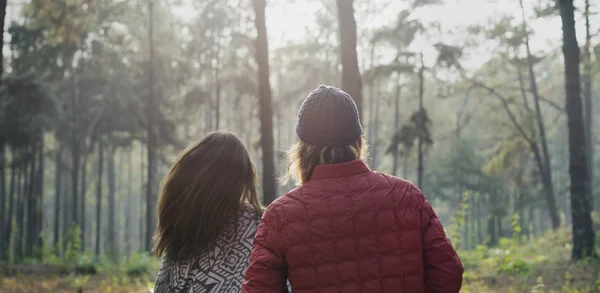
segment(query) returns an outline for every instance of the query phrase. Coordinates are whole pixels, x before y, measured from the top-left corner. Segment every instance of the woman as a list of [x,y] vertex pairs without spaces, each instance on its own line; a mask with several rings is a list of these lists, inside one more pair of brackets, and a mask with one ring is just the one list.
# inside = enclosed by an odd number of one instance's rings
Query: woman
[[439,292],[456,293],[461,289],[463,268],[434,211],[419,189],[407,181],[370,170],[362,160],[365,148],[357,108],[351,97],[339,89],[327,86],[319,86],[305,100],[298,114],[296,131],[300,141],[290,152],[290,176],[296,178],[300,186],[274,202],[266,209],[256,235],[242,291],[246,293],[267,293],[284,292],[287,277],[294,292],[300,293],[317,292],[323,293],[336,292]]
[[156,282],[154,293],[169,293],[240,292],[244,273],[247,266],[253,239],[260,219],[261,209],[258,201],[255,183],[255,169],[243,144],[234,134],[215,132],[206,136],[190,147],[182,154],[163,180],[161,193],[157,208],[158,222],[153,253],[158,256],[164,256]]

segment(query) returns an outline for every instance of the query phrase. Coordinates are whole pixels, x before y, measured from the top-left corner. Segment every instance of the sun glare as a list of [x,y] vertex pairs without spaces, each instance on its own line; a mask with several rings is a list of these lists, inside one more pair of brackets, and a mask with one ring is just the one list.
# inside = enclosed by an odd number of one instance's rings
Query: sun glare
[[[520,20],[519,5],[518,0],[495,1],[473,0],[448,0],[443,5],[431,6],[421,8],[414,12],[414,16],[426,24],[438,23],[441,30],[440,35],[435,38],[449,44],[460,45],[458,41],[465,38],[463,32],[469,25],[490,23],[493,19],[508,15],[513,16],[516,20]],[[316,16],[320,9],[324,9],[322,3],[315,1],[290,2],[282,1],[268,3],[266,10],[266,20],[270,49],[274,50],[287,44],[301,41],[314,36],[316,27]],[[529,22],[537,34],[531,39],[532,50],[539,51],[548,48],[549,44],[556,45],[560,40],[560,34],[555,33],[561,29],[559,18],[543,20],[537,19]],[[400,2],[392,2],[385,10],[378,14],[376,19],[367,20],[358,24],[358,30],[365,29],[372,26],[389,25],[394,21],[404,4]],[[173,7],[174,12],[185,21],[190,20],[198,13],[191,3],[183,3]],[[425,52],[429,56],[435,55],[430,40],[426,37],[420,37],[415,40],[412,46],[412,50]],[[472,53],[469,63],[476,67],[486,60],[489,53],[484,51],[480,53]],[[583,22],[577,22],[579,39],[583,39]],[[527,9],[529,16],[533,16],[533,10],[530,5]],[[433,62],[430,56],[426,62]],[[599,18],[598,14],[592,18]],[[357,20],[362,16],[357,15]]]

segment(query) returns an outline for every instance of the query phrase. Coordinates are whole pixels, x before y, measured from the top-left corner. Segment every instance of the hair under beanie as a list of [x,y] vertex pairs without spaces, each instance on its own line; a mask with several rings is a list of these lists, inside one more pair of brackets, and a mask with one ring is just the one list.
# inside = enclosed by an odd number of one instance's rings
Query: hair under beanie
[[362,135],[362,127],[360,122],[358,110],[354,101],[347,93],[338,88],[324,85],[320,85],[317,89],[313,90],[304,101],[298,113],[296,128],[296,132],[301,141],[311,144],[321,146],[344,146],[352,144],[359,140]]

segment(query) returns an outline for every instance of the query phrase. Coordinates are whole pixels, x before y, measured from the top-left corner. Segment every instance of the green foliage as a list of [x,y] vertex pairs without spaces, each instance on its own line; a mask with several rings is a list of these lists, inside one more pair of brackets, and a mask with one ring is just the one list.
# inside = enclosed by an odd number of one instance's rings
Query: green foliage
[[66,239],[67,242],[64,259],[66,263],[71,264],[76,264],[80,261],[81,242],[80,238],[81,234],[81,229],[76,224],[69,229]]
[[0,101],[0,135],[5,138],[11,148],[16,150],[21,149],[31,144],[34,140],[38,138],[41,132],[47,129],[49,118],[54,115],[54,101],[48,94],[40,83],[34,80],[33,76],[8,76],[2,80],[2,87],[0,91],[3,97]]
[[454,215],[450,220],[450,224],[448,228],[448,236],[451,240],[454,246],[457,251],[461,248],[461,230],[465,223],[465,215],[467,214],[469,206],[469,197],[473,194],[469,191],[465,191],[462,195],[462,199],[460,203],[458,211]]
[[76,290],[80,290],[89,282],[90,276],[88,275],[84,275],[82,276],[79,275],[75,276],[71,276],[71,288]]
[[495,153],[491,158],[483,169],[484,172],[489,175],[497,175],[502,173],[507,169],[515,166],[518,161],[518,156],[525,151],[528,150],[528,143],[523,137],[515,136],[514,137],[506,139],[500,142]]
[[135,277],[153,273],[157,271],[160,265],[160,261],[157,260],[157,258],[151,256],[146,252],[136,252],[126,264],[124,268],[124,272],[125,272],[127,276],[131,276]]
[[531,293],[542,293],[546,292],[544,290],[545,286],[544,284],[544,280],[542,276],[539,276],[536,281],[536,283],[534,287],[532,288]]

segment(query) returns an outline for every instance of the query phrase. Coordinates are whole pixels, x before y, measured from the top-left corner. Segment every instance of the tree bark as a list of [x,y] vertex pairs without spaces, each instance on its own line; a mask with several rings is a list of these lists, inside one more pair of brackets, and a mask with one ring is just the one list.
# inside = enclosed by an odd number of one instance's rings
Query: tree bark
[[[5,235],[6,217],[7,213],[6,212],[6,186],[5,173],[5,151],[6,147],[4,137],[0,137],[0,235]],[[4,239],[0,241],[0,261],[3,260],[4,253],[5,247],[4,243],[5,243]],[[1,77],[1,69],[0,71],[0,79]]]
[[28,193],[29,179],[28,175],[31,164],[30,165],[29,159],[21,169],[19,193],[17,199],[17,219],[16,217],[17,225],[17,238],[15,243],[16,251],[16,260],[19,261],[23,260],[24,253],[25,251],[24,247],[25,245],[24,241],[25,235],[25,206]]
[[[140,210],[138,214],[139,218],[139,235],[138,233],[139,239],[139,249],[141,250],[145,245],[145,214],[146,216],[145,209],[145,193],[141,192],[139,197],[140,201]],[[143,147],[140,152],[140,170],[145,170],[144,160],[147,156],[145,155]],[[140,172],[140,185],[142,191],[145,189],[145,179],[144,172]]]
[[588,187],[588,197],[592,203],[594,196],[594,147],[593,122],[594,124],[592,109],[593,111],[592,94],[592,75],[591,71],[592,67],[591,35],[590,26],[591,28],[590,19],[590,5],[589,0],[585,0],[585,16],[586,40],[583,52],[584,56],[583,79],[583,91],[585,110],[585,125],[586,146],[588,165],[589,178]]
[[7,253],[9,248],[10,242],[13,236],[13,219],[14,209],[15,189],[15,185],[18,185],[20,180],[18,173],[19,171],[13,161],[11,168],[10,181],[8,196],[8,209],[5,226],[5,234],[2,234],[6,237],[1,241],[4,241],[4,250],[0,252],[1,259],[6,259]]
[[57,246],[60,240],[60,216],[62,197],[61,191],[62,180],[61,176],[62,172],[62,159],[63,147],[59,140],[55,137],[56,141],[57,140],[55,152],[55,181],[54,218],[54,245]]
[[[5,157],[6,142],[4,137],[0,137],[0,235],[4,235],[5,231],[6,221],[5,217],[6,205],[6,182],[5,177],[6,155]],[[2,35],[0,35],[0,44],[4,44],[4,27],[6,12],[7,4],[8,0],[0,1],[0,27],[2,31]],[[0,260],[3,260],[4,252],[6,248],[4,244],[6,241],[0,241]],[[1,83],[3,74],[3,58],[0,58],[0,87]],[[0,56],[3,56],[3,45],[0,48]]]
[[374,125],[374,131],[372,135],[373,136],[372,149],[372,154],[373,162],[372,160],[373,168],[373,169],[377,169],[379,161],[378,160],[379,153],[378,151],[379,143],[378,143],[380,123],[380,104],[381,102],[379,97],[378,96],[378,88],[374,97],[376,99],[375,102]]
[[124,235],[125,247],[125,255],[129,256],[131,249],[131,235],[130,237],[132,222],[132,209],[133,191],[132,187],[133,177],[133,157],[132,150],[128,150],[128,155],[127,190],[127,196],[125,210],[125,228],[124,226],[125,231]]
[[219,131],[220,125],[221,95],[221,86],[222,88],[220,75],[221,47],[221,34],[217,35],[216,48],[216,54],[215,58],[216,60],[215,73],[214,71],[215,77],[215,129]]
[[[69,186],[70,178],[67,177],[69,176],[65,176],[61,178],[61,184],[63,188],[62,201],[61,205],[62,215],[62,229],[63,233],[62,238],[62,251],[66,251],[69,232],[72,227],[69,225],[73,224],[71,222],[70,215],[69,211],[72,209],[71,204],[72,202],[70,197]],[[66,171],[64,175],[68,175]]]
[[[541,111],[540,102],[541,98],[538,89],[534,66],[534,62],[529,43],[529,37],[526,33],[525,38],[525,44],[527,56],[527,61],[530,85],[532,94],[533,94],[536,119],[540,143],[542,151],[543,165],[541,171],[544,183],[544,192],[548,193],[546,197],[550,206],[554,206],[554,208],[550,207],[549,210],[556,215],[551,215],[551,222],[553,230],[559,229],[560,223],[560,219],[556,207],[556,201],[553,183],[551,166],[545,127]],[[526,29],[526,23],[523,0],[520,1],[523,25]]]
[[581,90],[579,66],[580,62],[580,53],[576,35],[573,0],[559,0],[559,4],[562,23],[563,44],[562,48],[564,57],[565,77],[566,106],[569,136],[569,149],[570,159],[569,170],[571,182],[571,201],[573,238],[572,259],[578,260],[588,256],[597,257],[595,251],[595,240],[594,231],[592,226],[590,202],[587,191],[589,178],[586,154],[586,140],[582,112]]
[[354,15],[353,0],[336,0],[337,5],[340,46],[340,59],[342,67],[342,89],[350,95],[354,100],[357,106],[361,118],[362,116],[363,103],[362,90],[362,79],[359,71],[356,45],[357,47],[357,27]]
[[44,184],[44,158],[45,160],[44,151],[44,137],[43,133],[40,133],[38,148],[38,168],[36,176],[36,188],[35,209],[36,221],[35,225],[34,236],[36,240],[34,247],[36,248],[35,253],[37,258],[41,258],[41,250],[44,244],[43,241],[47,239],[42,238],[43,224],[43,206]]
[[85,252],[85,235],[87,230],[86,223],[86,208],[87,176],[87,165],[88,151],[84,154],[81,166],[81,189],[80,193],[81,197],[80,202],[80,206],[79,208],[81,213],[80,216],[81,229],[80,240],[81,244],[80,248],[81,252]]
[[115,194],[116,190],[115,185],[115,164],[114,160],[115,154],[115,148],[110,146],[110,150],[107,157],[107,172],[108,194],[108,235],[107,240],[109,252],[112,260],[115,261],[117,260],[117,246],[116,239],[115,202]]
[[[396,89],[394,107],[394,122],[393,129],[395,130],[399,129],[400,125],[400,100],[401,90],[400,81],[398,80],[396,85]],[[397,176],[398,156],[398,146],[396,146],[394,150],[393,158],[393,162],[392,175]]]
[[477,232],[477,243],[480,244],[483,242],[482,220],[481,211],[482,199],[483,195],[479,194],[477,196],[476,205],[475,216],[477,223],[477,228],[476,226]]
[[[423,175],[424,171],[423,158],[423,133],[419,133],[418,140],[418,173],[418,180],[417,180],[419,188],[423,189]],[[423,114],[424,108],[423,104],[424,90],[424,69],[425,71],[423,60],[423,55],[424,54],[420,53],[420,67],[418,75],[419,81],[419,112],[421,117],[425,117],[421,114]],[[424,125],[420,125],[425,129],[425,121],[420,122]]]
[[104,157],[103,153],[104,149],[102,142],[102,138],[100,137],[97,144],[98,149],[97,168],[96,196],[96,218],[95,253],[98,258],[101,253],[101,236],[102,202],[102,187],[103,165]]
[[259,114],[261,123],[260,127],[261,133],[263,184],[263,202],[266,206],[276,199],[276,189],[274,159],[273,117],[271,89],[269,78],[269,62],[267,33],[265,16],[266,0],[252,0],[255,13],[255,26],[257,31],[256,48],[256,57],[258,65],[259,95]]
[[35,211],[36,210],[35,205],[36,189],[37,181],[36,183],[37,165],[37,153],[38,149],[37,147],[38,141],[34,141],[31,146],[30,169],[28,174],[29,178],[27,189],[26,213],[22,221],[26,228],[24,232],[25,256],[29,257],[33,256],[34,247],[36,240],[34,235],[36,226]]
[[78,185],[79,181],[80,161],[81,153],[80,155],[79,142],[75,139],[74,139],[71,146],[72,165],[71,174],[72,204],[71,217],[71,221],[73,222],[68,224],[79,227],[80,229],[79,216],[79,204],[78,206],[79,191]]
[[[376,81],[372,80],[368,86],[368,112],[367,121],[368,125],[367,140],[369,147],[373,147],[375,138],[374,132],[375,126],[374,120],[375,113],[374,108],[375,97],[374,99],[375,94],[374,93],[375,89],[374,85]],[[374,67],[375,46],[371,46],[370,55],[370,63],[371,67]],[[368,159],[368,164],[373,165],[374,160],[374,156],[370,155]]]
[[147,130],[147,173],[146,196],[146,217],[145,250],[150,252],[152,248],[152,238],[154,230],[154,225],[155,221],[154,217],[155,197],[155,184],[157,169],[157,142],[156,124],[154,118],[159,114],[154,88],[155,79],[154,64],[155,55],[154,34],[154,17],[153,12],[154,0],[148,0],[149,26],[148,30],[149,56],[148,86],[149,92],[146,108]]
[[403,161],[403,173],[402,177],[405,179],[408,179],[408,159],[410,154],[411,148],[404,148]]

